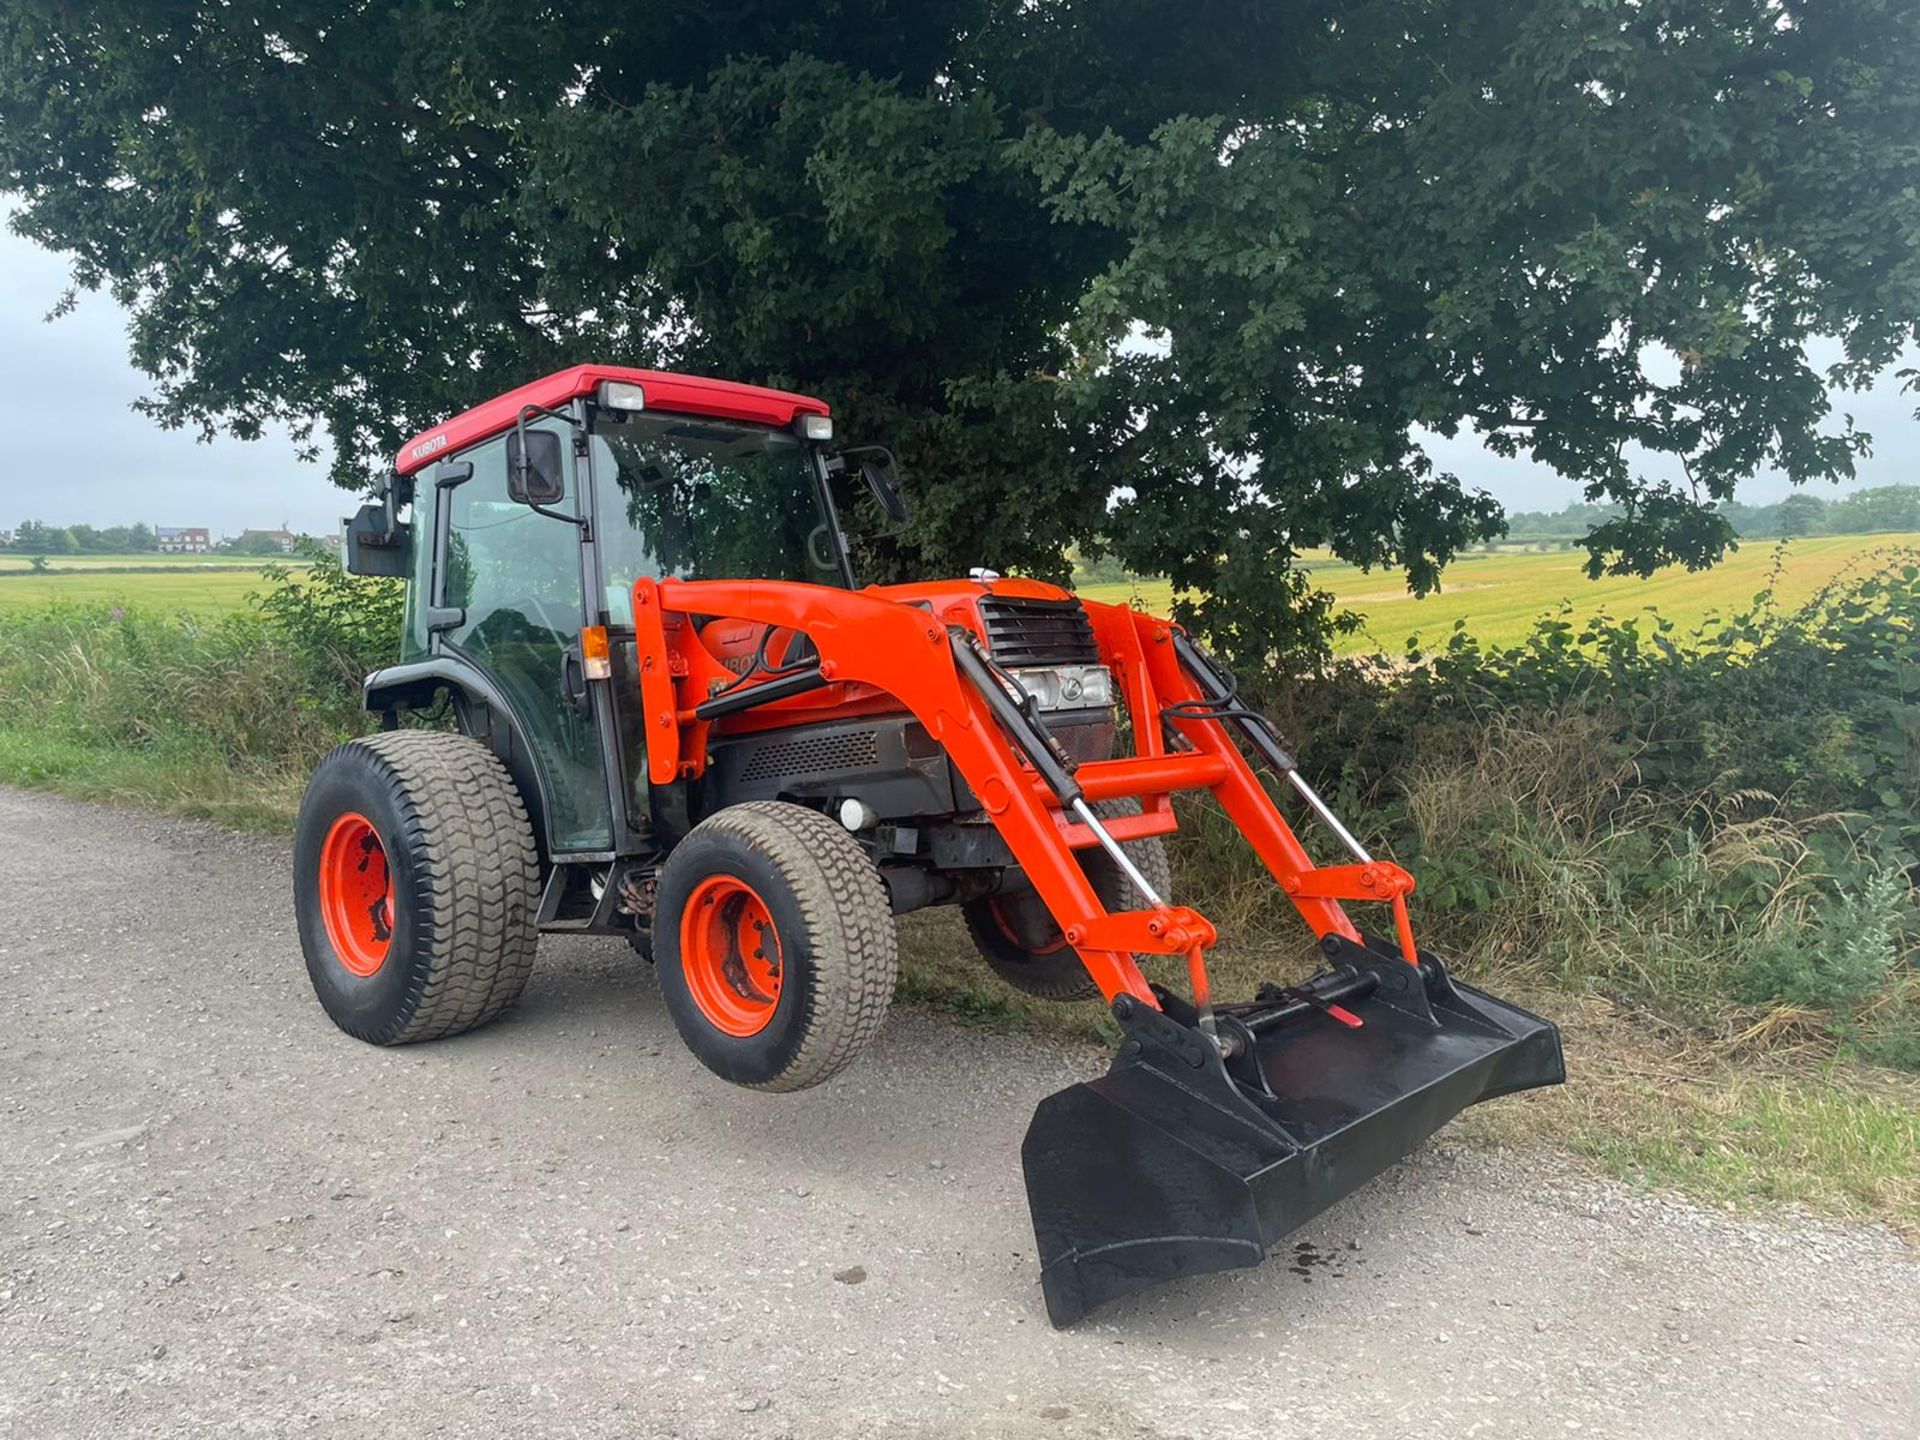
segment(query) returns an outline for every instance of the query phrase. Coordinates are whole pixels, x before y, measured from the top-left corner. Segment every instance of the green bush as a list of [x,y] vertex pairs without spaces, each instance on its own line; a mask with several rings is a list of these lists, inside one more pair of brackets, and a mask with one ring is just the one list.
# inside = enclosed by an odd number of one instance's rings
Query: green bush
[[[1459,625],[1440,647],[1342,663],[1311,679],[1269,680],[1261,699],[1295,737],[1304,769],[1380,847],[1415,872],[1425,933],[1472,968],[1521,968],[1557,982],[1607,990],[1734,1034],[1764,1023],[1801,1035],[1811,1026],[1888,1062],[1920,1066],[1920,907],[1920,570],[1912,551],[1883,551],[1876,570],[1841,580],[1806,605],[1787,610],[1764,591],[1748,608],[1682,635],[1654,616],[1575,621],[1549,614],[1519,646],[1483,647]],[[1185,845],[1190,886],[1209,891],[1214,840]]]
[[1739,959],[1731,975],[1734,996],[1750,1002],[1781,1002],[1834,1011],[1846,1011],[1874,997],[1888,982],[1900,958],[1912,892],[1903,876],[1883,870],[1871,873],[1857,889],[1840,892],[1818,907],[1810,922],[1788,933],[1771,935]]

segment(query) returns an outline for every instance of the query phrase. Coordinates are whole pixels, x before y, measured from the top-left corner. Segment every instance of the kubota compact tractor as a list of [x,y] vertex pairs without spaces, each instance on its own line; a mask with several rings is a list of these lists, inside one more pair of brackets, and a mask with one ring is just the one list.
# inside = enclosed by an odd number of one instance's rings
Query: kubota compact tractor
[[[964,580],[858,588],[842,519],[847,503],[905,518],[887,466],[834,453],[828,406],[797,394],[667,373],[584,365],[536,381],[430,430],[402,448],[382,498],[348,522],[348,568],[410,580],[401,661],[368,677],[365,700],[386,729],[329,753],[310,782],[297,825],[296,896],[302,946],[319,999],[342,1030],[378,1045],[448,1036],[492,1019],[525,984],[539,930],[623,935],[652,956],[667,1010],[694,1055],[728,1081],[777,1092],[824,1082],[856,1057],[881,1024],[896,981],[895,915],[924,905],[959,904],[984,961],[1016,987],[1052,999],[1104,996],[1124,1038],[1109,1074],[1046,1098],[1022,1151],[1048,1313],[1062,1325],[1111,1298],[1177,1276],[1257,1263],[1272,1242],[1387,1167],[1476,1100],[1564,1079],[1558,1032],[1540,1018],[1458,983],[1412,936],[1407,872],[1368,854],[1303,779],[1275,733],[1185,632],[1164,620],[983,570]],[[1318,938],[1323,967],[1308,980],[1218,1004],[1206,985],[1212,923],[1171,899],[1162,842],[1181,790],[1210,790]],[[1263,764],[1347,851],[1345,863],[1316,867],[1254,771]],[[402,713],[449,703],[459,733],[400,726]],[[1377,934],[1357,927],[1343,903],[1372,901],[1386,918]],[[1142,973],[1169,956],[1184,995]]]

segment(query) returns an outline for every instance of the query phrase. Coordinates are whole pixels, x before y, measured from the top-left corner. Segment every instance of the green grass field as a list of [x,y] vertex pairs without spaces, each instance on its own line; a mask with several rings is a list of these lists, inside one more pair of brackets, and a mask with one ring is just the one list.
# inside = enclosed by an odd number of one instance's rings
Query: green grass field
[[[1727,614],[1743,609],[1766,586],[1776,563],[1776,542],[1752,542],[1714,568],[1697,574],[1674,568],[1644,580],[1634,577],[1585,578],[1583,551],[1495,550],[1462,555],[1444,572],[1442,591],[1418,600],[1407,593],[1403,575],[1393,571],[1365,572],[1329,559],[1312,563],[1312,575],[1348,608],[1366,617],[1363,630],[1336,642],[1343,652],[1397,651],[1416,633],[1429,645],[1443,642],[1458,619],[1484,644],[1499,645],[1522,641],[1539,617],[1569,600],[1582,615],[1605,609],[1620,619],[1651,608],[1686,631],[1712,612]],[[1920,553],[1920,533],[1815,537],[1795,541],[1788,547],[1776,593],[1783,604],[1798,605],[1840,574],[1869,569],[1903,549],[1910,560]],[[1165,613],[1172,600],[1171,586],[1161,581],[1134,586],[1109,584],[1082,587],[1087,599],[1132,603],[1155,613]]]
[[82,565],[41,574],[0,572],[0,613],[40,608],[52,602],[136,605],[147,610],[212,615],[238,610],[248,594],[263,589],[262,561],[254,559],[242,565],[173,566],[156,573],[115,573],[111,567]]
[[[168,554],[150,552],[138,554],[112,554],[58,555],[45,557],[50,570],[61,571],[165,567],[170,568],[256,568],[263,562],[262,557],[200,554]],[[15,571],[31,571],[33,557],[21,554],[0,553],[0,574]]]

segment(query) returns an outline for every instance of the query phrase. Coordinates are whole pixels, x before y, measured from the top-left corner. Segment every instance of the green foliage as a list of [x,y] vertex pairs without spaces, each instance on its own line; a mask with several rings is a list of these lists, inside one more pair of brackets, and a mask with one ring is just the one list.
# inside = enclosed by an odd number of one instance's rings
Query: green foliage
[[[1920,485],[1899,484],[1859,490],[1831,502],[1813,494],[1798,493],[1771,505],[1752,505],[1730,500],[1717,507],[1736,536],[1745,539],[1783,538],[1808,534],[1833,535],[1909,532],[1920,529]],[[1556,512],[1516,512],[1507,514],[1507,536],[1511,539],[1556,538],[1581,539],[1598,526],[1620,518],[1624,513],[1619,506],[1573,503]]]
[[153,551],[157,548],[154,532],[144,523],[100,529],[84,524],[67,527],[53,527],[35,520],[21,522],[11,541],[0,548],[17,553],[37,553],[136,554]]
[[[1591,537],[1594,566],[1632,572],[1717,559],[1730,532],[1702,503],[1767,464],[1800,481],[1846,475],[1867,437],[1830,424],[1830,390],[1863,383],[1893,360],[1918,315],[1920,13],[1892,0],[1847,0],[1781,18],[1771,0],[1626,5],[1610,0],[1375,0],[1343,6],[1114,0],[753,3],[715,14],[682,6],[534,7],[507,0],[368,5],[18,1],[0,15],[0,187],[20,196],[19,232],[72,255],[77,286],[110,289],[133,310],[132,356],[157,382],[149,409],[162,423],[255,434],[273,417],[331,438],[338,479],[353,486],[407,434],[533,374],[589,357],[660,364],[815,390],[833,399],[847,436],[893,445],[919,501],[916,528],[877,558],[891,572],[985,564],[1060,576],[1069,545],[1195,590],[1190,616],[1240,661],[1313,657],[1337,617],[1293,563],[1315,544],[1355,562],[1400,565],[1424,588],[1461,546],[1499,532],[1498,508],[1433,467],[1416,436],[1474,426],[1501,454],[1528,453],[1621,507]],[[1644,481],[1634,448],[1681,460],[1698,494]],[[1844,341],[1846,360],[1823,375],[1801,348],[1816,333]]]
[[1480,965],[1525,968],[1563,983],[1616,989],[1711,1024],[1730,1006],[1811,1013],[1814,1024],[1888,1064],[1920,1062],[1920,905],[1920,563],[1912,556],[1836,582],[1807,604],[1787,610],[1763,592],[1749,608],[1678,637],[1669,621],[1547,618],[1519,646],[1484,647],[1461,625],[1432,653],[1414,641],[1398,665],[1351,661],[1322,678],[1280,686],[1269,700],[1286,725],[1307,737],[1301,761],[1419,879],[1422,910],[1440,942]]
[[39,521],[29,520],[22,522],[15,532],[10,548],[17,552],[39,556],[72,554],[78,548],[73,531],[68,528],[51,526]]
[[1889,870],[1870,873],[1858,890],[1844,893],[1819,908],[1812,924],[1791,935],[1774,935],[1745,956],[1732,974],[1734,996],[1748,1002],[1783,1001],[1808,1007],[1844,1012],[1877,994],[1887,983],[1910,937],[1913,892],[1905,877]]
[[1799,609],[1784,610],[1764,591],[1745,612],[1710,619],[1678,643],[1671,622],[1649,619],[1546,620],[1521,646],[1489,652],[1459,628],[1437,655],[1411,648],[1409,682],[1397,699],[1413,713],[1452,712],[1488,705],[1575,706],[1608,717],[1614,745],[1632,754],[1641,784],[1722,798],[1753,788],[1785,797],[1800,813],[1844,812],[1856,817],[1863,838],[1891,865],[1920,864],[1920,557],[1910,555],[1877,574],[1838,581]]

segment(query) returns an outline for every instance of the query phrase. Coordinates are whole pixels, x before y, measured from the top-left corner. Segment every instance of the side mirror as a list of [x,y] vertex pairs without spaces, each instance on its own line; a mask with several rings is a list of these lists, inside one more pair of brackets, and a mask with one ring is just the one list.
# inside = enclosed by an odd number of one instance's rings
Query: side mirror
[[875,460],[868,460],[861,464],[861,475],[889,520],[896,525],[903,525],[908,521],[909,513],[904,500],[885,467]]
[[406,578],[411,570],[411,525],[394,520],[387,503],[362,505],[352,518],[342,522],[343,567],[348,573],[363,576]]
[[531,430],[522,428],[509,435],[507,440],[508,494],[513,501],[534,506],[551,505],[563,500],[565,492],[561,436],[552,430]]

